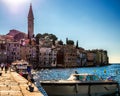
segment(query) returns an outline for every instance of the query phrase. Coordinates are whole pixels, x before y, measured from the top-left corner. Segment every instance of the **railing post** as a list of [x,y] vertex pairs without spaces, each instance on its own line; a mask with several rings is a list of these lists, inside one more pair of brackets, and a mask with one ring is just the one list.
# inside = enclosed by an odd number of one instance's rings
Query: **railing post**
[[91,91],[90,93],[91,89],[91,85],[89,83],[88,88],[88,96],[91,96]]
[[120,92],[118,91],[120,91],[119,86],[119,84],[117,84],[117,93],[118,95],[116,96],[120,96]]

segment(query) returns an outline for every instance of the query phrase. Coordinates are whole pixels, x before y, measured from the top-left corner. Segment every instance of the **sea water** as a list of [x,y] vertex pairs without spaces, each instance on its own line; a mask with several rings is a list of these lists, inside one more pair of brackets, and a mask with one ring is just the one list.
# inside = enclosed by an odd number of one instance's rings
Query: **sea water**
[[[105,79],[111,76],[113,80],[119,81],[118,82],[120,85],[120,78],[119,80],[120,76],[120,64],[111,64],[111,65],[99,67],[87,67],[75,68],[71,68],[61,69],[63,68],[57,69],[42,69],[39,71],[34,75],[34,80],[35,78],[38,82],[39,83],[40,80],[63,80],[68,79],[70,75],[76,71],[79,73],[84,73],[95,74],[102,78],[103,79]],[[43,94],[46,94],[45,96],[46,96],[48,95],[45,93],[44,89],[42,89],[40,84],[37,84],[36,84],[40,90],[41,92],[42,90]]]

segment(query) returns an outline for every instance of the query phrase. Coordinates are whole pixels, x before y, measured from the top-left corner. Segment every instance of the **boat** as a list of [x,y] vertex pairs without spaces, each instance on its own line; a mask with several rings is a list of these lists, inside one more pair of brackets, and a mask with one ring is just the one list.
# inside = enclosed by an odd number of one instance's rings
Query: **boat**
[[118,82],[111,80],[103,80],[96,75],[94,74],[71,74],[71,76],[66,80],[41,80],[40,82],[43,88],[46,92],[48,95],[49,96],[114,96],[119,93],[119,86]]
[[17,60],[13,62],[12,63],[12,69],[18,73],[22,76],[26,78],[27,79],[28,74],[27,67],[30,66],[28,62],[24,60]]

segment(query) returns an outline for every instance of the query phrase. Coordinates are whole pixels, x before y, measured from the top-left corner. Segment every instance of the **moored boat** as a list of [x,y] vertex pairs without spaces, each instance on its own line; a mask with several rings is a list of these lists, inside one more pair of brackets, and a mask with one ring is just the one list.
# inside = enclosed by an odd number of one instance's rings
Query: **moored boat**
[[27,67],[30,66],[29,63],[24,60],[16,60],[18,61],[14,61],[12,64],[12,69],[14,70],[22,76],[26,78],[27,79],[28,74]]
[[115,94],[117,94],[119,90],[118,86],[118,82],[111,80],[103,80],[97,76],[93,74],[73,74],[66,80],[50,80],[40,81],[41,84],[45,91],[47,92],[48,96],[101,96],[108,95],[108,96],[110,95],[115,96]]

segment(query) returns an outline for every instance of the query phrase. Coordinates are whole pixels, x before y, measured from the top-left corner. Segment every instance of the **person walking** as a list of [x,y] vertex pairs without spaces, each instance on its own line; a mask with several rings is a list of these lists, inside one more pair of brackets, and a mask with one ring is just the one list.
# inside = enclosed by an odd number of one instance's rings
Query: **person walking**
[[8,69],[8,64],[6,62],[5,67],[5,73],[7,73]]
[[4,63],[1,63],[1,71],[3,71],[4,65]]
[[31,70],[31,66],[27,66],[28,78],[28,82],[29,80],[28,85],[30,81],[31,84],[34,83],[33,74],[32,76]]

